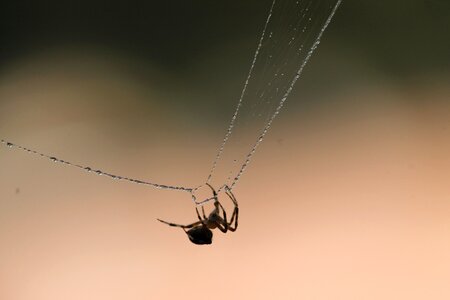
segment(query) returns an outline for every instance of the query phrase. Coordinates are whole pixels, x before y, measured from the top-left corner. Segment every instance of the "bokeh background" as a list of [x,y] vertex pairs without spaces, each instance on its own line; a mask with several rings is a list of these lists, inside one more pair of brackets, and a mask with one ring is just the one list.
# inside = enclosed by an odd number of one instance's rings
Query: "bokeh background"
[[[196,219],[188,193],[156,190],[85,173],[0,146],[0,300],[99,299],[309,299],[448,299],[450,274],[450,56],[450,3],[440,0],[388,1],[344,1],[285,107],[235,191],[241,207],[240,230],[226,235],[216,233],[213,245],[200,247],[190,243],[182,231],[157,223],[156,217],[185,224]],[[0,7],[0,137],[72,161],[127,176],[167,183],[192,186],[205,178],[234,109],[271,1],[2,1]]]

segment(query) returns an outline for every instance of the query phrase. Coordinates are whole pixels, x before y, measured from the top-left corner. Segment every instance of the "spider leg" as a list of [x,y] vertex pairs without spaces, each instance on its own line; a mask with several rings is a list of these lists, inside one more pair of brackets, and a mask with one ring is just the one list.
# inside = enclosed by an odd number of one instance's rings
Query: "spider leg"
[[[203,220],[201,217],[197,207],[194,209],[196,209],[197,217],[198,215],[199,222],[205,226],[207,226],[206,221],[205,223],[206,219],[206,216]],[[205,215],[204,212],[204,210],[202,206],[203,211],[203,215]]]
[[[226,233],[229,228],[228,228],[229,226],[228,225],[226,212],[224,208],[221,203],[217,200],[214,203],[216,207],[218,220],[217,221],[218,228],[223,232]],[[221,209],[223,213],[223,218],[219,216],[219,214],[220,210]],[[220,208],[219,210],[219,206]],[[222,226],[219,226],[220,225]]]
[[204,220],[205,219],[207,219],[204,208],[204,206],[200,207],[202,208],[202,212]]
[[[232,216],[230,220],[230,223],[228,223],[228,229],[233,232],[236,231],[236,230],[238,226],[238,220],[239,208],[236,206],[233,212]],[[234,220],[234,227],[232,226],[233,222]]]
[[184,229],[188,229],[203,223],[200,221],[198,221],[188,225],[182,225],[169,222],[160,219],[156,219],[159,221],[167,225],[174,227],[179,227]]
[[223,225],[226,223],[221,224],[223,223],[216,223],[217,227],[215,228],[218,228],[221,232],[226,233],[228,230],[228,226]]
[[235,206],[238,207],[238,203],[237,200],[234,195],[231,191],[229,187],[227,185],[225,188],[225,191],[228,196],[232,201]]
[[214,201],[218,201],[217,194],[217,193],[213,187],[208,183],[205,184],[209,186],[213,193],[213,198],[216,200]]
[[[233,232],[237,229],[238,225],[238,218],[239,210],[237,200],[234,195],[231,191],[227,185],[225,189],[226,193],[233,202],[235,206],[232,216],[228,225],[229,226],[229,230]],[[235,220],[234,227],[231,225]]]

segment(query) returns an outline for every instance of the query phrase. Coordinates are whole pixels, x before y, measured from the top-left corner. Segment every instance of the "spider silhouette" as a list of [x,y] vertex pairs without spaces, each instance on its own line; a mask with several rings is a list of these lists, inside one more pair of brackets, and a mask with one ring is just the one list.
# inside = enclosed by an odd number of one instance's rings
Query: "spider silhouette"
[[[159,219],[157,220],[170,226],[182,228],[188,236],[191,242],[198,245],[211,244],[213,235],[212,229],[217,228],[225,234],[228,230],[233,232],[237,229],[238,223],[238,216],[239,210],[237,201],[230,189],[226,185],[225,192],[232,201],[235,207],[229,223],[227,219],[226,211],[218,199],[217,193],[211,185],[207,183],[207,184],[211,189],[213,193],[214,204],[214,208],[207,218],[203,205],[202,208],[202,216],[201,216],[197,207],[196,208],[196,212],[199,220],[189,225],[181,225],[169,222]],[[222,210],[222,216],[219,214]]]

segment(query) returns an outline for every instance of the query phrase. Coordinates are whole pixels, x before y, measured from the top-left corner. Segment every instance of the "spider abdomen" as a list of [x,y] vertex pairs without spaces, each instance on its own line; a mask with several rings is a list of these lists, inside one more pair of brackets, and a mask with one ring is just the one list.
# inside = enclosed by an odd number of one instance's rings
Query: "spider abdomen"
[[204,244],[211,244],[212,240],[213,234],[211,230],[205,226],[198,226],[200,227],[195,227],[191,229],[186,232],[191,242],[201,245]]

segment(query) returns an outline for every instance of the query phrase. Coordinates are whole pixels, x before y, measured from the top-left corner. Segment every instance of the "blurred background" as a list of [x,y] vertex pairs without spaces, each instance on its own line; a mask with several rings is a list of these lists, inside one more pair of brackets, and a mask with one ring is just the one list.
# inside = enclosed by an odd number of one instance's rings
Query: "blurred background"
[[[240,228],[234,233],[215,233],[213,245],[200,247],[189,242],[183,231],[158,223],[156,217],[187,225],[196,218],[189,193],[156,190],[89,174],[0,146],[0,300],[99,299],[194,299],[205,297],[224,299],[448,299],[450,274],[450,85],[450,4],[443,0],[385,1],[344,1],[281,113],[234,192],[241,206]],[[121,175],[168,184],[193,186],[205,179],[234,110],[271,1],[92,1],[1,1],[0,6],[0,137],[54,156]]]

